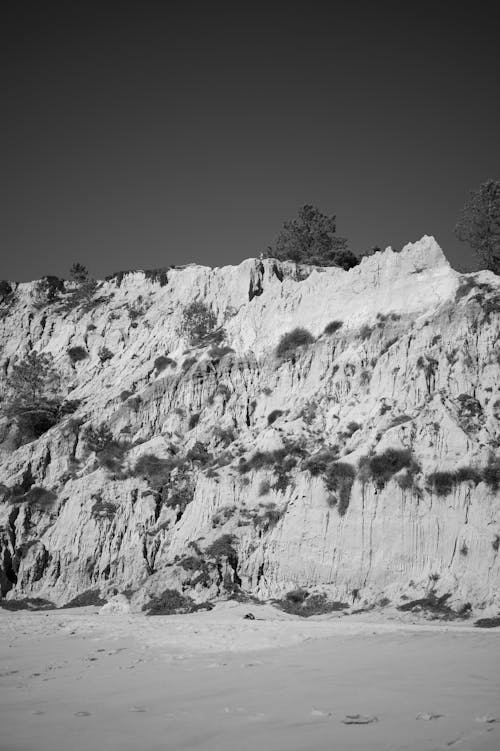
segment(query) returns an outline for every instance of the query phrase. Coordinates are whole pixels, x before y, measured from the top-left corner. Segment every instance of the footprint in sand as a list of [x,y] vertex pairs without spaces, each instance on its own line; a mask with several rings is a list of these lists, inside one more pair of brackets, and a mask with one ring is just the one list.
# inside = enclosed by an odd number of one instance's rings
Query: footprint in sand
[[475,718],[475,722],[480,723],[486,723],[488,724],[500,722],[500,719],[497,717],[486,714],[487,715],[480,716]]
[[314,708],[311,709],[310,715],[313,717],[328,717],[333,716],[331,712],[324,711],[320,709]]
[[422,712],[418,714],[417,713],[416,719],[419,720],[423,720],[427,721],[439,719],[443,717],[445,715],[433,713],[428,713]]
[[378,717],[358,714],[352,715],[346,715],[342,721],[344,724],[353,725],[361,725],[370,724],[378,721]]

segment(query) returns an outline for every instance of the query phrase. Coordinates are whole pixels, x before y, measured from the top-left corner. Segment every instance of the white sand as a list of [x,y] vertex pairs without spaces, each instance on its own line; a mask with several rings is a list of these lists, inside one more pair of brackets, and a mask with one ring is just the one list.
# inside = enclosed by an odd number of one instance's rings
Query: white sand
[[[500,751],[500,630],[480,630],[458,624],[412,624],[413,615],[380,622],[380,614],[309,620],[289,618],[270,608],[228,603],[207,614],[148,618],[137,615],[99,616],[95,608],[39,613],[0,611],[0,750],[5,751],[144,751],[194,749],[205,751],[338,751],[365,749],[371,751],[420,751],[443,749]],[[346,725],[342,721],[347,713],[378,717],[378,721],[365,725]],[[250,610],[261,620],[247,621],[241,617]],[[417,719],[418,715],[442,715],[435,719]]]

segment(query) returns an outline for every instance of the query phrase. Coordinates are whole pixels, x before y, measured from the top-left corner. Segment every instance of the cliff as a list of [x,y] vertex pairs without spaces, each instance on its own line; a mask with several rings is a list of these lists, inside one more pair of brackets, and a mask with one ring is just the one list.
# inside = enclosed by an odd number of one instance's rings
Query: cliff
[[[451,593],[450,602],[484,608],[500,607],[499,393],[499,278],[490,272],[462,275],[452,270],[434,239],[428,236],[396,253],[390,249],[367,258],[351,270],[298,267],[293,263],[248,259],[239,265],[213,269],[194,265],[153,273],[120,273],[82,294],[68,282],[48,294],[46,283],[13,284],[0,305],[1,395],[8,399],[7,377],[31,350],[52,355],[66,400],[77,400],[78,407],[37,438],[24,444],[10,419],[0,424],[0,584],[5,598],[40,596],[62,604],[87,590],[134,593],[135,602],[171,586],[199,601],[241,590],[261,598],[278,597],[300,586],[336,599],[372,603],[385,597],[395,602],[429,592]],[[199,300],[215,315],[211,335],[195,345],[186,332],[185,310]],[[299,327],[311,332],[311,342],[277,356],[276,349],[283,336]],[[89,440],[89,427],[107,426],[107,448]],[[81,360],[69,355],[78,346]]]

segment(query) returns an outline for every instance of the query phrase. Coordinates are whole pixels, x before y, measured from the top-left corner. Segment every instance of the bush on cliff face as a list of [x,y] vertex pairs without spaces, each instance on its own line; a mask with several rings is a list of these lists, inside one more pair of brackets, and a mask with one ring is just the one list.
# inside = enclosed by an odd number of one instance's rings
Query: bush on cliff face
[[352,487],[355,479],[356,472],[353,466],[345,462],[333,462],[327,465],[324,475],[324,480],[326,488],[331,492],[335,493],[335,505],[340,516],[344,516],[349,505]]
[[205,342],[219,343],[224,338],[224,334],[223,330],[215,331],[217,319],[210,307],[201,301],[195,301],[187,306],[183,311],[181,329],[183,334],[185,334],[191,343],[195,345]]
[[78,362],[82,361],[88,357],[88,353],[84,347],[80,346],[76,346],[68,349],[67,353],[72,363],[75,364]]
[[3,415],[16,423],[23,441],[29,441],[37,438],[54,426],[63,414],[67,413],[63,407],[64,403],[61,394],[60,376],[54,367],[52,356],[48,354],[40,354],[36,352],[30,352],[27,356],[13,366],[12,370],[7,379],[7,395],[2,407]]
[[84,439],[88,450],[95,453],[100,465],[104,468],[117,474],[121,474],[125,455],[131,446],[126,442],[121,442],[115,439],[106,424],[103,423],[96,428],[89,426],[84,433]]
[[336,216],[327,217],[312,205],[305,205],[299,209],[297,218],[284,223],[283,229],[277,238],[275,244],[266,250],[263,256],[283,261],[289,260],[299,263],[320,266],[339,266],[347,271],[360,262],[347,248],[347,239],[336,236]]
[[359,463],[359,473],[363,481],[370,479],[374,482],[379,490],[384,488],[394,475],[404,469],[411,474],[416,474],[420,469],[410,450],[408,449],[397,449],[389,448],[381,454],[362,457]]
[[299,327],[283,335],[276,349],[276,354],[278,358],[285,359],[294,355],[298,348],[305,347],[313,343],[314,342],[314,338],[310,332],[303,328]]
[[337,332],[343,325],[343,322],[339,320],[333,320],[325,327],[324,332],[325,335],[330,336]]

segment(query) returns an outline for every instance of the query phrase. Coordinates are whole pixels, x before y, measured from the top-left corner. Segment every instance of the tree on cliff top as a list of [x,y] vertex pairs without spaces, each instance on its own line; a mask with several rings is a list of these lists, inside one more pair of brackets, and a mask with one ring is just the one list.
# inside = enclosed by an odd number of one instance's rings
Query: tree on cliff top
[[338,266],[347,270],[359,263],[358,259],[347,248],[347,239],[336,236],[336,216],[329,217],[321,213],[318,209],[311,205],[305,205],[299,209],[297,218],[284,223],[283,228],[274,245],[270,247],[262,254],[266,257],[284,261],[289,260],[299,263],[321,266]]
[[480,185],[478,189],[471,191],[468,199],[461,212],[455,228],[455,233],[459,240],[468,242],[473,250],[484,264],[486,269],[500,275],[500,180],[488,180]]

